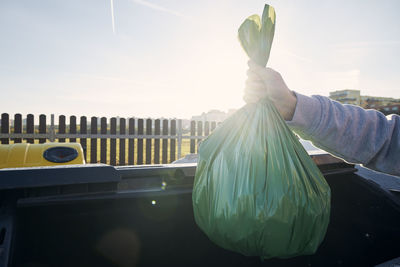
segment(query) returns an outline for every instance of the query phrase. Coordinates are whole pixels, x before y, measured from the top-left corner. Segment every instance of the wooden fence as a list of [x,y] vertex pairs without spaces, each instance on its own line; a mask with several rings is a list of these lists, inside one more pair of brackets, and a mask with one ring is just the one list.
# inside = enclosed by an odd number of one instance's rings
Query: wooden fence
[[5,144],[26,142],[30,143],[61,142],[79,142],[83,147],[86,163],[106,163],[112,165],[132,165],[170,163],[189,153],[196,153],[200,141],[210,134],[217,126],[217,122],[190,121],[189,129],[182,128],[182,120],[121,118],[91,117],[89,122],[87,116],[81,116],[78,124],[76,116],[70,116],[68,125],[64,115],[58,116],[58,125],[55,125],[55,118],[52,113],[49,124],[46,115],[42,114],[39,117],[39,125],[34,124],[34,115],[28,114],[24,122],[21,114],[15,114],[12,119],[7,113],[1,114],[0,143]]

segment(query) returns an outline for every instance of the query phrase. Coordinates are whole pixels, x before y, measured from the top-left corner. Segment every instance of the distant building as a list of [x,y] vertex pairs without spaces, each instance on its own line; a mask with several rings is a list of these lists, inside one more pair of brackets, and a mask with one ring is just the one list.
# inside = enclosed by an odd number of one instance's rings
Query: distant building
[[396,99],[387,97],[383,97],[367,96],[362,96],[361,106],[365,108],[372,108],[377,109],[378,107],[387,106],[396,105],[400,104],[400,99]]
[[182,128],[185,130],[190,129],[190,127],[191,121],[187,119],[182,119]]
[[367,96],[363,96],[360,94],[360,90],[353,90],[347,89],[345,90],[341,90],[330,92],[330,98],[341,103],[346,104],[351,104],[360,106],[364,108],[371,108],[379,110],[383,109],[383,107],[390,106],[396,107],[396,105],[400,105],[400,99],[398,99],[387,97]]
[[236,109],[229,109],[227,113],[228,116],[230,116],[236,112],[238,110]]
[[196,116],[192,116],[191,120],[198,121],[210,121],[221,122],[231,115],[237,110],[233,109],[230,109],[227,113],[219,110],[211,110],[206,113],[204,112],[200,115]]
[[380,111],[384,114],[387,115],[392,114],[396,114],[400,115],[400,104],[395,104],[397,105],[394,105],[378,106],[373,109],[376,109]]
[[341,103],[346,104],[351,104],[361,106],[361,99],[360,90],[353,90],[348,89],[344,90],[340,90],[332,92],[330,92],[330,98]]

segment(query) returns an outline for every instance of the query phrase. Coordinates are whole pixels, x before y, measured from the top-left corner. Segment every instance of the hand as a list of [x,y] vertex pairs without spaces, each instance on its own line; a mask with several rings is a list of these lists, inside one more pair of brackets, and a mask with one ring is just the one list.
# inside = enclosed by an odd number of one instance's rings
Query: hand
[[285,120],[292,120],[297,103],[297,99],[294,93],[288,88],[280,74],[271,68],[266,68],[259,65],[250,59],[248,63],[249,69],[247,72],[248,77],[246,84],[244,99],[246,103],[257,103],[259,100],[268,96],[273,102],[278,111]]

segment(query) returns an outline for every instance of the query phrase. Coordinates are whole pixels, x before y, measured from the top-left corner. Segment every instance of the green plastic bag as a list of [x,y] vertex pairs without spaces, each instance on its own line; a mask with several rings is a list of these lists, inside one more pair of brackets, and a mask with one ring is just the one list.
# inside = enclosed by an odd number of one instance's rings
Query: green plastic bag
[[[246,105],[226,120],[201,144],[192,197],[195,219],[198,225],[212,241],[224,248],[250,256],[259,256],[265,259],[273,257],[285,258],[314,253],[324,238],[329,220],[330,210],[330,189],[320,171],[281,117],[274,106],[267,98],[258,103]],[[266,4],[261,21],[257,15],[250,16],[239,29],[239,38],[247,54],[259,63],[265,65],[268,60],[275,27],[275,13],[273,8]]]

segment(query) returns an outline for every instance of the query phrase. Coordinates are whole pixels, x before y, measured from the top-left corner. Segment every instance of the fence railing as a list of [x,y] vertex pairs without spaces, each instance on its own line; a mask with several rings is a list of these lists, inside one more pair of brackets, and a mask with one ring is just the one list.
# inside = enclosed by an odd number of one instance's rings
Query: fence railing
[[112,165],[132,165],[170,163],[189,153],[196,153],[199,142],[211,133],[217,126],[217,122],[190,121],[190,125],[183,127],[183,120],[177,119],[154,119],[120,118],[90,117],[90,123],[86,116],[79,117],[79,124],[76,116],[70,116],[68,125],[64,115],[58,116],[58,125],[55,124],[55,116],[51,113],[49,123],[45,114],[39,115],[39,123],[35,125],[34,115],[28,114],[24,120],[21,114],[15,114],[11,119],[8,113],[1,114],[0,138],[0,144],[19,143],[23,142],[32,143],[59,142],[78,142],[82,145],[86,162],[91,163],[106,163]]

